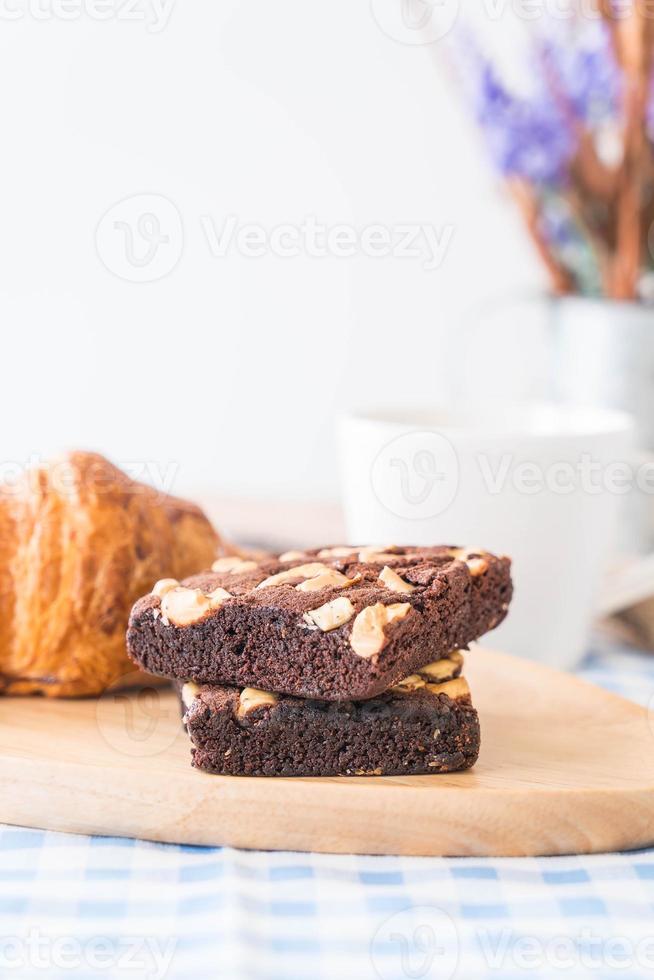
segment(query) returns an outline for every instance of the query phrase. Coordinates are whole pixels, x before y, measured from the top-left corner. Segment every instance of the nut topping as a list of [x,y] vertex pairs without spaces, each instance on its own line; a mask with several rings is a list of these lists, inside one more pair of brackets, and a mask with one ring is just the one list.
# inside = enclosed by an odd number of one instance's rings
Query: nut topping
[[457,677],[444,683],[438,684],[427,683],[424,688],[434,695],[445,694],[452,700],[470,695],[470,690],[466,680],[462,677]]
[[258,567],[258,563],[256,561],[244,559],[235,555],[233,556],[227,556],[220,558],[213,562],[212,567],[212,571],[217,572],[244,572],[252,570]]
[[370,546],[360,549],[359,554],[359,561],[365,563],[375,563],[385,564],[389,561],[396,560],[402,556],[394,552],[395,545],[385,548],[377,548]]
[[488,562],[482,557],[469,559],[466,562],[469,569],[471,576],[475,577],[484,573],[488,568]]
[[379,576],[379,581],[385,585],[389,590],[401,593],[410,593],[414,591],[415,587],[401,578],[401,576],[394,571],[386,564]]
[[419,673],[426,681],[435,682],[439,682],[453,679],[456,672],[463,664],[463,655],[458,651],[453,651],[448,657],[425,666],[420,669]]
[[417,673],[410,675],[392,687],[391,691],[402,692],[409,692],[424,688],[436,687],[440,683],[455,679],[454,675],[463,663],[463,655],[458,651],[453,651],[450,656],[422,667]]
[[162,621],[166,621],[178,626],[186,626],[198,622],[211,612],[219,608],[226,599],[232,595],[221,587],[206,595],[199,589],[190,589],[182,586],[178,586],[166,592],[161,602]]
[[405,618],[412,608],[409,603],[399,603],[388,605],[377,603],[363,609],[357,616],[354,622],[350,637],[350,645],[356,654],[365,658],[371,658],[378,654],[383,648],[387,641],[384,631],[385,626],[397,620]]
[[279,556],[279,561],[283,562],[300,560],[307,556],[305,552],[297,550],[291,550],[284,553]]
[[327,558],[343,558],[354,554],[357,549],[352,547],[342,546],[338,546],[336,547],[326,548],[319,551],[317,557],[322,559]]
[[351,579],[336,570],[328,570],[297,585],[295,590],[306,592],[318,591],[324,588],[330,587],[337,588],[345,588],[350,586],[361,579],[359,574]]
[[455,548],[450,551],[451,556],[456,559],[462,561],[467,565],[471,575],[474,577],[484,573],[488,568],[488,563],[486,559],[481,556],[485,553],[481,549],[467,548]]
[[413,674],[405,678],[392,687],[390,690],[394,692],[409,692],[417,690],[426,686],[425,680],[419,674]]
[[289,583],[297,579],[304,580],[315,577],[323,573],[331,571],[331,569],[323,563],[315,562],[296,566],[287,570],[268,577],[256,586],[257,589],[261,589]]
[[206,616],[211,610],[211,602],[208,597],[203,594],[200,589],[190,589],[179,586],[165,593],[161,603],[162,619],[178,626],[185,626],[197,622]]
[[162,579],[156,582],[151,591],[152,594],[162,599],[165,594],[178,586],[180,584],[176,579],[168,578],[166,579]]
[[351,619],[355,612],[354,607],[347,597],[338,597],[313,610],[309,611],[302,616],[305,622],[311,629],[316,627],[325,632],[338,628]]
[[225,600],[232,597],[231,593],[223,588],[218,587],[208,594],[207,595],[211,603],[212,609],[216,609],[220,607]]
[[200,690],[199,685],[193,682],[188,682],[183,685],[181,694],[182,702],[186,708],[190,708],[193,702],[198,695]]
[[275,705],[278,700],[277,696],[273,693],[259,689],[250,687],[243,689],[240,693],[237,714],[239,717],[243,717],[251,711],[263,705]]

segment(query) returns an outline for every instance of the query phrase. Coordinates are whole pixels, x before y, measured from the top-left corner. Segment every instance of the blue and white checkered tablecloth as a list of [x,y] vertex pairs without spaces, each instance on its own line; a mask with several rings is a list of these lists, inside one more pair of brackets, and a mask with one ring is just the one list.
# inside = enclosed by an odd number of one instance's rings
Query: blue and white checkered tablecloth
[[[165,845],[122,839],[81,837],[0,826],[0,978],[77,977],[221,978],[336,979],[494,978],[654,977],[654,850],[607,855],[532,859],[443,859],[344,856],[257,852]],[[654,658],[607,648],[589,655],[580,672],[585,678],[646,704],[654,692]]]

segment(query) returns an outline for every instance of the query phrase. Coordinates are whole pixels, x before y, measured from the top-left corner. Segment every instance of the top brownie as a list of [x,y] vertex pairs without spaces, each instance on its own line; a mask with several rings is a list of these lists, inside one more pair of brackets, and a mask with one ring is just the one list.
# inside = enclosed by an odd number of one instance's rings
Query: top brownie
[[343,547],[288,553],[258,561],[232,556],[216,560],[212,569],[181,582],[170,579],[158,582],[151,593],[138,601],[132,610],[127,637],[128,651],[136,664],[151,673],[198,683],[251,686],[275,692],[325,700],[361,700],[374,697],[424,666],[475,640],[504,620],[511,596],[510,559],[471,549],[444,546],[428,548],[404,547],[375,548]]

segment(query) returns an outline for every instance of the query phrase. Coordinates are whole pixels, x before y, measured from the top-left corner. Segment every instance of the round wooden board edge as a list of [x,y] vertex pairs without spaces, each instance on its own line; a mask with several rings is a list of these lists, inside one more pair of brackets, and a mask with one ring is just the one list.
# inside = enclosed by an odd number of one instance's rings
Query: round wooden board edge
[[[635,786],[616,788],[493,787],[456,785],[457,776],[262,779],[206,775],[181,764],[178,750],[174,779],[165,780],[166,759],[158,766],[145,764],[137,776],[139,795],[121,779],[121,765],[91,768],[86,762],[31,757],[28,781],[25,762],[19,755],[3,760],[4,793],[0,808],[0,817],[5,823],[63,832],[137,838],[177,844],[336,853],[487,857],[595,853],[651,846],[654,842],[654,780],[652,767]],[[604,710],[621,709],[624,717],[641,723],[646,709],[580,679],[565,675],[564,697],[586,689]],[[560,684],[561,672],[479,648],[472,659],[490,657],[515,674],[546,675]],[[82,787],[85,792],[71,817],[71,796]],[[339,813],[326,828],[325,809]],[[402,810],[396,807],[398,791],[402,793]]]

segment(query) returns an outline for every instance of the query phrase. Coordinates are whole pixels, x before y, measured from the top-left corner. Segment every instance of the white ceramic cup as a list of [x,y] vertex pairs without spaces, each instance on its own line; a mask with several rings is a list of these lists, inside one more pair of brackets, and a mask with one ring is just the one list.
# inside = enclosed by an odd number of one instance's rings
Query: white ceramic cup
[[634,425],[630,416],[619,412],[531,403],[491,408],[482,414],[405,416],[395,413],[345,416],[339,425],[342,490],[349,543],[361,544],[453,544],[480,548],[512,556],[515,592],[508,618],[486,641],[497,648],[559,667],[572,667],[586,646],[597,590],[609,559],[621,505],[635,478],[633,464]]

